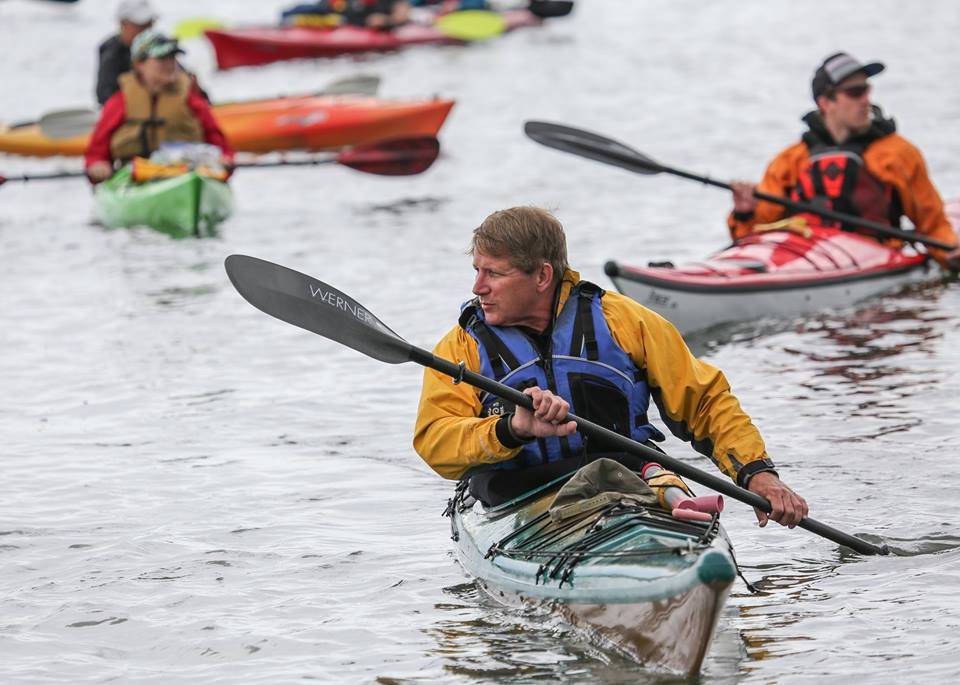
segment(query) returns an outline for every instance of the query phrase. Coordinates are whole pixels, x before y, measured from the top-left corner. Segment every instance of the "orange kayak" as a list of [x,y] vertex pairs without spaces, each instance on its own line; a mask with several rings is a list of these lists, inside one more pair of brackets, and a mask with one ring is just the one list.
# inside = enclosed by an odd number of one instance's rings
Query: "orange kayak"
[[[328,96],[304,95],[213,106],[214,115],[233,146],[239,152],[261,153],[297,149],[313,150],[332,149],[397,137],[436,136],[454,104],[453,100],[386,100],[364,96]],[[82,156],[86,147],[88,135],[57,139],[45,137],[36,123],[7,128],[0,123],[0,152],[32,156]]]

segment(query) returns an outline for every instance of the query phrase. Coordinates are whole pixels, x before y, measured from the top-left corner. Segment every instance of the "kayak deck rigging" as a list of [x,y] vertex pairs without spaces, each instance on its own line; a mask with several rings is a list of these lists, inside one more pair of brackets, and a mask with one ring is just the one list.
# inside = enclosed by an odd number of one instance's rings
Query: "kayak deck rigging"
[[[571,576],[576,566],[586,560],[597,558],[610,558],[628,559],[664,554],[664,534],[680,543],[671,550],[673,554],[682,555],[708,547],[719,531],[719,516],[715,514],[711,521],[702,523],[678,521],[668,514],[639,506],[613,503],[598,511],[586,512],[562,524],[553,523],[548,511],[542,513],[491,546],[486,555],[488,559],[498,555],[528,561],[542,560],[536,575],[537,582],[559,579],[559,588],[572,583]],[[659,534],[657,544],[642,548],[610,549],[626,536],[634,532],[639,528],[655,529]]]

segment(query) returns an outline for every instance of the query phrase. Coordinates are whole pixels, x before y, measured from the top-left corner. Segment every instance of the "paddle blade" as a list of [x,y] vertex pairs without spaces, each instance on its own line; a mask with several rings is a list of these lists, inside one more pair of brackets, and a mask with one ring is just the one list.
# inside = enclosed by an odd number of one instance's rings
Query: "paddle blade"
[[173,29],[172,36],[178,40],[182,41],[197,38],[203,35],[206,30],[211,29],[220,29],[225,28],[224,23],[218,19],[207,17],[195,17],[179,21]]
[[529,11],[536,16],[543,18],[549,18],[569,15],[572,10],[574,4],[573,0],[531,0],[529,6]]
[[379,76],[367,74],[356,75],[331,82],[317,94],[323,95],[376,95],[381,81]]
[[318,280],[280,265],[245,255],[231,255],[225,259],[225,268],[231,282],[239,293],[252,305],[263,312],[288,323],[325,337],[386,363],[397,364],[409,361],[413,347],[390,329],[365,308],[347,295]]
[[99,117],[98,111],[87,108],[79,108],[56,111],[48,113],[41,116],[37,123],[43,135],[53,139],[65,139],[90,134]]
[[612,139],[585,130],[542,121],[527,121],[524,126],[525,135],[545,146],[643,174],[656,174],[662,171],[663,167],[653,160],[632,148]]
[[436,19],[433,26],[446,36],[463,41],[478,41],[490,39],[503,33],[506,29],[506,22],[502,16],[495,12],[480,10],[464,10],[449,13]]
[[431,166],[439,154],[439,141],[433,136],[423,136],[384,141],[356,146],[339,154],[336,159],[337,162],[363,172],[382,175],[413,175],[421,173]]

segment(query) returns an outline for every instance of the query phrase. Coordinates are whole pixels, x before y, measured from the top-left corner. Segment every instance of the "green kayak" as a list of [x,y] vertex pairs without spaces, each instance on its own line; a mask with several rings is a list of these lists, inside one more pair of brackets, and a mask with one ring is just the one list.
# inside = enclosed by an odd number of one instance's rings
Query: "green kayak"
[[680,521],[661,508],[614,502],[556,523],[549,510],[556,491],[542,488],[493,508],[486,508],[460,488],[447,509],[460,562],[486,593],[507,606],[544,606],[602,643],[644,664],[688,675],[699,672],[737,571],[729,541],[716,513],[707,521]]
[[132,182],[130,166],[116,172],[112,177],[95,188],[95,204],[102,222],[109,227],[147,226],[176,238],[209,236],[215,233],[216,226],[227,218],[232,210],[233,199],[230,187],[224,182],[191,172],[179,176],[140,183]]

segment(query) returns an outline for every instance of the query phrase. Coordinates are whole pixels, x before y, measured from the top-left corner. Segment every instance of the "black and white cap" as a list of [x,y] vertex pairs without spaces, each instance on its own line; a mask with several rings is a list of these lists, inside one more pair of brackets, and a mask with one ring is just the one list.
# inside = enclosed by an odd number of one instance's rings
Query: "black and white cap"
[[844,52],[840,52],[827,57],[815,72],[812,82],[812,92],[814,100],[825,93],[832,87],[837,85],[850,76],[856,73],[862,73],[869,77],[876,75],[883,71],[885,67],[882,63],[874,62],[862,64],[855,58]]

